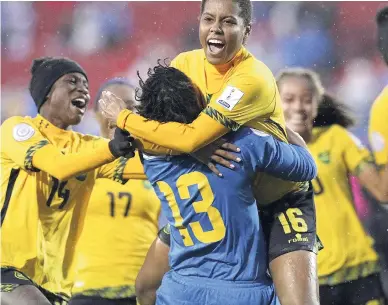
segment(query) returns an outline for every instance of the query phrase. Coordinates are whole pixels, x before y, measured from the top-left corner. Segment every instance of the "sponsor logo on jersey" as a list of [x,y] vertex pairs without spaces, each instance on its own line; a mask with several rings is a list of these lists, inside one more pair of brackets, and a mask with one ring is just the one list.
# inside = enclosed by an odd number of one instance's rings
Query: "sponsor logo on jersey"
[[289,240],[288,241],[289,245],[290,243],[303,242],[307,242],[310,240],[306,237],[302,237],[302,235],[298,233],[296,235],[295,233],[295,238],[293,238]]
[[15,277],[19,279],[29,281],[30,279],[25,276],[21,273],[17,271],[15,271],[14,274]]
[[19,123],[21,124],[17,124],[13,129],[13,137],[16,141],[20,142],[25,141],[31,138],[35,133],[35,132],[34,128],[30,125],[26,123]]

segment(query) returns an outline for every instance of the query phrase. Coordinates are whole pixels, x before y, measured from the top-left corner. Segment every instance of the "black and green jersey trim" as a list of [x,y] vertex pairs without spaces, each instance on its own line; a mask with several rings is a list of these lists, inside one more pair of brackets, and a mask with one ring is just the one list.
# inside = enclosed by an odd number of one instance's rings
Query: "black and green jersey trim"
[[25,169],[31,171],[35,172],[39,172],[40,170],[33,167],[32,163],[32,159],[37,150],[50,143],[49,142],[48,140],[41,140],[36,144],[30,147],[27,151],[26,156],[24,161],[24,165]]
[[374,160],[372,155],[369,156],[365,158],[358,164],[353,172],[355,176],[359,176],[363,170],[364,170],[365,166],[374,165]]
[[93,289],[88,289],[78,293],[75,293],[74,296],[80,296],[78,295],[87,296],[91,296],[104,298],[109,299],[118,299],[131,298],[135,296],[135,287],[130,285],[124,285],[126,286],[108,287]]
[[128,181],[124,180],[123,175],[126,164],[128,160],[127,158],[121,157],[120,157],[118,161],[118,163],[114,171],[113,176],[113,180],[122,184],[124,184]]
[[209,106],[207,106],[203,111],[203,112],[215,120],[220,123],[227,128],[233,131],[237,131],[241,126],[241,125],[234,121],[228,118],[221,113],[215,109]]

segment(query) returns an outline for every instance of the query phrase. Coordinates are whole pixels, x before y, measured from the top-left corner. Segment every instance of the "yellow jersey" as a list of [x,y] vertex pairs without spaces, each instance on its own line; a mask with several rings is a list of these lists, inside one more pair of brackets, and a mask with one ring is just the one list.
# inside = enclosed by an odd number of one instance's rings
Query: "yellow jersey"
[[372,240],[365,231],[353,207],[352,196],[348,178],[350,174],[357,175],[362,169],[362,165],[372,161],[370,153],[355,136],[339,125],[334,125],[327,127],[313,128],[313,138],[308,147],[316,162],[318,170],[318,176],[312,182],[314,187],[317,221],[317,232],[325,248],[318,253],[318,273],[320,284],[328,284],[333,285],[356,279],[377,272],[378,268],[378,257],[372,246]]
[[157,235],[158,229],[158,219],[161,205],[149,181],[131,179],[124,186],[107,179],[98,179],[93,190],[90,200],[83,230],[77,249],[76,275],[72,294],[97,295],[108,298],[127,298],[135,295],[134,285],[138,273],[143,263],[148,250]]
[[[193,147],[197,149],[215,140],[216,138],[209,139],[209,129],[213,128],[212,121],[222,125],[229,130],[236,130],[243,125],[260,130],[275,136],[282,141],[287,141],[285,129],[285,122],[280,97],[274,76],[267,66],[242,47],[231,61],[222,65],[211,65],[207,60],[203,49],[181,53],[172,61],[171,66],[185,73],[198,87],[207,100],[208,105],[194,122],[186,125],[174,122],[161,124],[157,122],[144,119],[127,110],[122,111],[117,120],[117,124],[120,128],[128,130],[131,134],[142,140],[146,140],[166,148],[189,153]],[[274,178],[267,174],[257,175],[254,185],[255,192],[262,203],[267,204],[279,199],[291,191],[306,190],[308,187],[307,183],[297,183]],[[185,148],[183,142],[193,142]],[[200,139],[207,137],[206,142]]]
[[369,140],[374,156],[376,164],[380,167],[387,164],[388,154],[388,125],[386,121],[386,117],[388,112],[388,85],[376,99],[372,107],[370,112],[369,135]]
[[[129,176],[130,170],[129,163],[142,167],[139,159],[129,162],[125,159],[121,158],[83,174],[78,175],[65,181],[61,181],[45,172],[33,167],[33,156],[40,149],[44,149],[46,145],[52,145],[65,154],[75,154],[81,151],[90,151],[89,156],[96,152],[100,152],[99,147],[107,147],[107,139],[82,134],[69,130],[59,129],[38,114],[35,118],[25,117],[13,117],[5,121],[1,127],[1,212],[1,265],[15,267],[52,292],[60,292],[69,293],[71,285],[72,263],[74,256],[74,249],[81,232],[87,204],[95,182],[96,178],[106,178],[121,182]],[[83,162],[91,161],[86,158]]]
[[285,122],[283,112],[281,106],[281,102],[275,79],[272,73],[264,63],[256,59],[249,51],[243,47],[230,62],[222,65],[212,65],[207,61],[204,50],[202,49],[181,53],[172,61],[171,66],[185,73],[199,88],[206,98],[208,105],[204,112],[215,120],[222,124],[230,130],[235,130],[244,125],[260,130],[273,135],[282,140],[287,141],[285,130]]

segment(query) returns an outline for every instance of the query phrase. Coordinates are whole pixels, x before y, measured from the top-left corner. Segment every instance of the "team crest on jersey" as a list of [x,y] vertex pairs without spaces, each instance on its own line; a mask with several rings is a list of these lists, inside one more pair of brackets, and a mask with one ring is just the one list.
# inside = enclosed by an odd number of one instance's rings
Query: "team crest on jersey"
[[325,164],[329,164],[330,162],[330,152],[328,151],[324,152],[318,154],[318,159]]
[[216,102],[228,110],[231,111],[241,99],[243,97],[244,93],[240,90],[235,87],[229,86],[228,85]]
[[17,124],[13,129],[13,137],[16,141],[20,142],[25,141],[31,138],[35,133],[35,132],[34,128],[30,125],[26,123],[19,123],[21,124]]

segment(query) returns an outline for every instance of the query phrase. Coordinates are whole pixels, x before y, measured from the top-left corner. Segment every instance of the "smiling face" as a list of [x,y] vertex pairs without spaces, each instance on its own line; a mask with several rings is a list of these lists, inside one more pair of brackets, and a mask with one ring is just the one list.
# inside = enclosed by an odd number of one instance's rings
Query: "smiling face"
[[201,44],[205,52],[206,57],[209,62],[214,65],[224,64],[230,61],[242,47],[243,43],[248,36],[249,35],[251,26],[244,24],[244,20],[241,16],[241,9],[238,3],[232,0],[208,0],[205,5],[200,19],[199,34]]
[[47,97],[47,101],[42,106],[40,111],[45,117],[51,121],[55,121],[58,127],[65,128],[72,125],[76,125],[80,123],[86,111],[90,98],[87,79],[82,73],[70,73],[63,76],[56,81],[52,87]]
[[279,89],[286,122],[288,127],[301,134],[310,133],[313,127],[313,122],[317,114],[319,98],[317,93],[311,83],[307,78],[300,76],[284,76],[279,83]]

